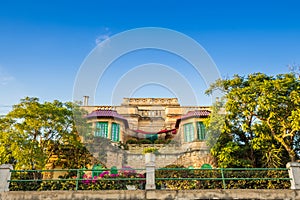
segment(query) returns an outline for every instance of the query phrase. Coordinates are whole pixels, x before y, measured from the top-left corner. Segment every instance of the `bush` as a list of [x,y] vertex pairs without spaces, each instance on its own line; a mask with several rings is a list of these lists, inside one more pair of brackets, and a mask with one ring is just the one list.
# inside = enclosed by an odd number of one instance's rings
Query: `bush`
[[135,139],[128,139],[126,142],[126,144],[138,144],[138,141]]
[[[100,175],[92,177],[85,174],[82,177],[83,180],[78,180],[78,190],[127,190],[126,185],[134,185],[138,188],[143,189],[145,184],[145,180],[138,180],[134,178],[145,178],[145,175],[138,173],[133,169],[129,167],[124,167],[120,169],[118,174],[112,174],[108,171],[103,171]],[[55,190],[76,190],[76,176],[71,177],[67,175],[60,178],[63,180],[44,180],[25,182],[12,182],[10,185],[10,191],[32,191]],[[19,176],[18,180],[32,179],[32,177],[22,175],[22,177]],[[118,178],[132,178],[132,180],[118,180]],[[17,179],[16,174],[15,177],[14,179]],[[69,179],[71,180],[64,180]]]
[[158,139],[154,141],[154,144],[166,144],[167,141],[162,139]]
[[9,189],[9,190],[20,191],[38,190],[42,181],[36,180],[36,181],[33,179],[41,179],[42,175],[41,173],[37,172],[22,172],[20,173],[12,173],[11,178],[11,180],[27,180],[31,179],[34,181],[18,182],[10,182]]
[[152,144],[153,142],[151,140],[147,139],[141,139],[143,140],[139,140],[138,143],[139,144]]
[[[223,189],[222,175],[219,169],[206,170],[204,169],[188,169],[181,166],[175,165],[170,165],[165,168],[182,168],[182,169],[167,170],[163,169],[158,169],[155,173],[157,178],[217,178],[217,180],[156,180],[156,184],[158,188],[164,186],[170,189],[178,190],[191,189]],[[288,173],[284,170],[276,170],[272,171],[268,170],[260,171],[256,171],[250,170],[244,171],[224,170],[224,178],[242,178],[239,180],[226,180],[226,189],[290,189],[290,181],[286,180],[247,180],[247,178],[288,178]]]
[[[177,190],[206,189],[223,189],[222,175],[220,169],[188,169],[181,165],[169,165],[164,168],[157,169],[155,173],[156,177],[156,184],[157,188],[166,187],[170,189]],[[247,180],[247,178],[289,178],[287,170],[261,170],[247,169],[240,171],[224,169],[223,174],[225,178],[240,178],[237,180],[226,180],[226,189],[290,189],[290,180]],[[145,174],[138,173],[130,167],[124,167],[118,170],[117,174],[111,173],[105,169],[97,176],[92,177],[85,174],[81,177],[85,180],[78,180],[78,190],[126,190],[126,185],[134,185],[138,188],[144,188],[145,180],[136,180],[135,178],[145,178]],[[12,174],[12,180],[25,180],[32,179],[33,181],[19,182],[10,182],[10,191],[30,191],[53,190],[76,190],[76,175],[68,174],[62,177],[60,181],[55,180],[33,180],[34,178],[42,179],[42,174],[38,172],[20,172]],[[160,180],[157,178],[191,178],[191,180]],[[217,178],[217,180],[195,180],[195,179],[206,178]],[[133,178],[132,180],[118,180],[118,178]]]
[[148,147],[143,149],[143,154],[150,153],[158,154],[156,153],[158,153],[158,149],[154,147]]

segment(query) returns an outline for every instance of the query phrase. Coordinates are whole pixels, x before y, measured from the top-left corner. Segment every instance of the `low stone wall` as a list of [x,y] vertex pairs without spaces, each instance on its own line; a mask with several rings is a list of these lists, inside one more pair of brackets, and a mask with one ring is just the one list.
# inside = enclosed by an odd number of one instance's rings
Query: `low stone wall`
[[28,191],[22,191],[0,192],[0,200],[33,200],[83,200],[97,200],[104,199],[102,200],[125,199],[130,199],[135,200],[145,199],[149,200],[160,199],[165,199],[163,200],[172,199],[182,200],[191,199],[242,199],[246,200],[250,199],[279,200],[300,200],[300,190],[182,190],[178,191],[172,190],[152,190],[148,191],[142,190],[129,191],[125,190],[120,190],[114,191],[110,190],[108,191],[42,191],[38,192]]
[[135,154],[142,154],[144,148],[153,147],[154,147],[160,150],[158,151],[163,154],[168,153],[168,154],[176,152],[178,153],[182,153],[184,152],[181,146],[174,144],[128,144],[129,152]]
[[[166,165],[175,164],[187,166],[194,166],[198,163],[199,164],[208,163],[212,165],[215,164],[206,158],[210,157],[209,151],[207,147],[205,142],[193,142],[179,146],[175,144],[128,144],[129,150],[126,151],[122,150],[106,150],[106,160],[104,161],[102,160],[108,168],[115,166],[118,168],[122,168],[122,166],[129,166],[135,168],[144,168],[145,159],[142,153],[144,148],[151,147],[155,147],[159,149],[159,153],[156,157],[156,167],[159,168],[166,166]],[[94,156],[97,157],[100,152],[95,152]],[[200,165],[196,167],[202,167]]]

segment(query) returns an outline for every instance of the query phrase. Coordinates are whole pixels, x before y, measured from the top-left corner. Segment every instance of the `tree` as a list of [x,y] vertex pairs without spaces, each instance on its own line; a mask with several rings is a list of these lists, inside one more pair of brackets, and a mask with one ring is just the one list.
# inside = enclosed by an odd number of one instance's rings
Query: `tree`
[[[40,103],[38,98],[33,98],[25,97],[18,105],[13,106],[13,110],[4,117],[0,119],[1,134],[0,137],[0,153],[1,151],[0,163],[13,163],[15,168],[38,169],[42,169],[45,165],[50,157],[59,150],[61,151],[60,155],[65,153],[67,148],[74,148],[73,153],[78,153],[78,155],[73,155],[88,160],[88,152],[81,143],[79,137],[75,124],[73,112],[79,114],[83,115],[84,113],[80,111],[79,107],[70,102],[64,103],[57,101]],[[76,163],[70,161],[69,166],[76,166]],[[83,161],[76,162],[82,164]],[[84,150],[76,151],[79,149],[83,149]],[[81,125],[85,124],[83,121]]]
[[[218,80],[206,91],[209,95],[214,89],[219,89],[225,93],[226,104],[225,105],[226,113],[224,125],[219,141],[212,150],[218,158],[220,163],[224,162],[226,155],[230,154],[233,162],[238,160],[245,161],[243,165],[276,167],[281,166],[286,162],[285,155],[289,155],[290,161],[294,161],[299,157],[300,103],[300,80],[293,74],[286,74],[274,76],[269,76],[259,73],[247,75],[247,78],[236,75],[231,79],[227,80]],[[228,162],[229,166],[233,163]]]

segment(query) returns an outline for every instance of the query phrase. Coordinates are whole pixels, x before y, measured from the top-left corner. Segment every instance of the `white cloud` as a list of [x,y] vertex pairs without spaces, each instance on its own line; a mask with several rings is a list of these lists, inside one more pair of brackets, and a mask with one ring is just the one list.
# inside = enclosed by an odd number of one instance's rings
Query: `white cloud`
[[103,45],[101,44],[103,41],[107,41],[108,43],[111,34],[109,30],[109,28],[104,28],[103,33],[98,36],[95,41],[96,45]]
[[5,71],[3,68],[3,67],[0,66],[0,85],[6,85],[10,82],[16,79],[15,78],[15,77],[12,76],[6,72]]
[[12,76],[1,76],[0,74],[0,83],[1,85],[5,85],[9,83],[9,82],[14,80],[15,78]]

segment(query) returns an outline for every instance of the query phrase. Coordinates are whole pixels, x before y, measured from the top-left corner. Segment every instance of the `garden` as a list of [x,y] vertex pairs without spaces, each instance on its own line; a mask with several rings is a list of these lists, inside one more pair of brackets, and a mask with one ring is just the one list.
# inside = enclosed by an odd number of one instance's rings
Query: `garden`
[[[184,190],[205,189],[290,189],[290,181],[287,170],[283,168],[275,168],[271,169],[265,168],[227,168],[199,169],[187,168],[177,165],[170,165],[163,168],[156,169],[155,174],[155,179],[156,189]],[[130,167],[124,167],[120,169],[113,167],[110,169],[99,169],[92,171],[84,169],[78,170],[66,170],[67,173],[57,179],[43,179],[43,172],[34,170],[26,171],[17,170],[13,171],[10,186],[10,191],[31,191],[54,190],[116,190],[145,189],[146,179],[145,169],[134,169]]]

